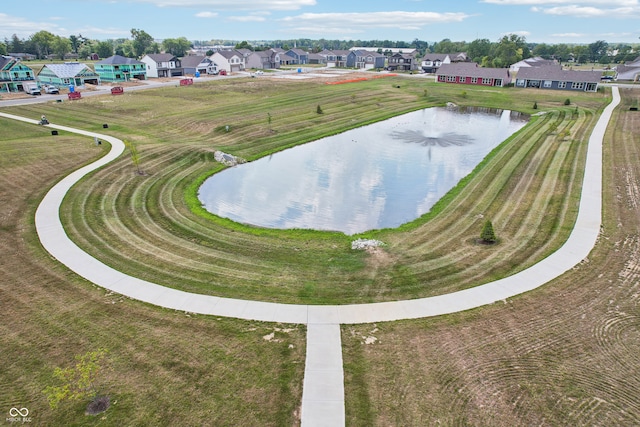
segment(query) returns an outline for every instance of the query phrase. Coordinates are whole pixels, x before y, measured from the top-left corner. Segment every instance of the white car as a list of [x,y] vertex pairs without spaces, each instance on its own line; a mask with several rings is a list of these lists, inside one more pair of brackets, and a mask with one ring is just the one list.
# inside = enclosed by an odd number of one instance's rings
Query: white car
[[45,93],[50,94],[59,94],[59,90],[56,86],[50,85],[45,85],[44,88]]

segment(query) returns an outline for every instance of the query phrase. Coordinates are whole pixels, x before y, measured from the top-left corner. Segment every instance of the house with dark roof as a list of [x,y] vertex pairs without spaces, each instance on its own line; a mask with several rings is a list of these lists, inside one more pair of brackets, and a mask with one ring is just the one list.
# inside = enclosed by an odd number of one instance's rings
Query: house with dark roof
[[602,76],[601,71],[586,71],[564,70],[558,65],[549,66],[522,68],[518,71],[515,82],[515,87],[526,88],[534,88],[558,90],[580,91],[585,92],[596,92]]
[[418,62],[414,54],[408,53],[396,53],[388,58],[387,67],[388,71],[414,71],[418,70]]
[[353,68],[366,69],[381,69],[385,67],[386,56],[380,53],[370,51],[360,50],[351,50],[347,57],[347,67]]
[[19,59],[9,56],[4,56],[0,56],[0,91],[5,92],[9,92],[24,91],[24,84],[28,82],[35,82],[36,76],[32,69],[24,64]]
[[181,58],[181,64],[185,75],[196,75],[197,72],[201,75],[206,74],[210,66],[212,66],[212,61],[205,55],[189,55]]
[[545,66],[560,66],[556,60],[547,60],[540,57],[531,57],[533,58],[528,58],[520,61],[509,66],[509,70],[513,73],[517,73],[520,68],[542,67]]
[[184,70],[182,67],[180,59],[171,54],[165,53],[163,54],[149,54],[145,55],[141,58],[141,62],[145,63],[147,68],[146,69],[148,77],[175,77],[184,75]]
[[72,85],[78,87],[84,86],[87,83],[96,85],[100,84],[100,76],[85,64],[76,62],[66,62],[62,64],[45,64],[38,74],[37,78],[42,83],[58,86],[59,87]]
[[245,64],[247,68],[260,69],[273,69],[280,68],[281,57],[281,53],[273,49],[269,49],[264,51],[257,51],[245,58]]
[[320,56],[324,57],[324,63],[329,67],[347,67],[347,58],[351,51],[349,50],[328,50],[326,49],[318,53]]
[[228,73],[242,71],[246,68],[245,58],[243,54],[234,49],[230,50],[219,50],[209,57],[214,64],[215,72],[224,70]]
[[133,79],[140,80],[146,80],[147,73],[146,70],[146,64],[140,61],[118,55],[114,55],[94,64],[95,71],[100,77],[101,81],[108,82],[125,82]]
[[467,62],[457,62],[459,63],[442,64],[438,69],[436,73],[436,82],[460,84],[503,87],[509,84],[512,78],[508,69],[504,68],[494,68],[480,67],[477,63]]
[[613,69],[616,71],[615,80],[632,81],[636,82],[640,80],[640,57],[631,62],[622,65],[618,65]]
[[303,65],[309,63],[308,53],[303,50],[298,48],[297,48],[287,50],[285,53],[286,56],[292,58],[292,59],[285,58],[281,58],[281,60],[286,60],[288,65]]
[[465,52],[460,52],[456,53],[427,53],[422,59],[421,65],[423,72],[428,73],[435,73],[439,67],[443,64],[447,64],[459,62],[468,62],[470,61]]

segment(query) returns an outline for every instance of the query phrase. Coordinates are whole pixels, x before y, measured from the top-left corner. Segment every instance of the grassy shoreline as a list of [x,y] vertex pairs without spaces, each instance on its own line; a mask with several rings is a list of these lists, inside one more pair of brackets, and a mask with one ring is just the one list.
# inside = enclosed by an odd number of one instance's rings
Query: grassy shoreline
[[[161,88],[114,98],[104,97],[51,106],[46,116],[76,126],[96,113],[110,122],[110,132],[137,143],[145,176],[132,175],[130,161],[126,156],[84,180],[68,194],[62,213],[68,232],[79,245],[106,263],[136,277],[188,291],[230,297],[294,303],[337,304],[416,298],[454,291],[509,275],[536,262],[558,247],[567,237],[573,223],[581,173],[580,158],[584,156],[584,139],[607,100],[602,94],[575,94],[573,105],[565,106],[566,94],[552,94],[542,101],[538,91],[498,88],[489,90],[430,83],[419,79],[391,78],[333,86],[315,82],[297,83],[250,79],[208,83],[186,88]],[[222,168],[211,159],[216,148],[252,160],[290,147],[417,109],[446,104],[512,109],[532,114],[534,102],[545,115],[537,118],[493,152],[424,216],[393,230],[376,230],[352,237],[337,233],[302,230],[270,230],[238,224],[206,212],[195,197],[199,181]],[[502,243],[491,250],[473,243],[482,216],[491,216],[497,224]],[[350,250],[350,241],[356,237],[375,237],[389,243],[382,254],[373,255]],[[530,212],[546,210],[563,213],[550,219]],[[325,114],[316,114],[315,106],[322,105]],[[534,160],[536,168],[524,168]],[[518,204],[508,201],[517,196]]]

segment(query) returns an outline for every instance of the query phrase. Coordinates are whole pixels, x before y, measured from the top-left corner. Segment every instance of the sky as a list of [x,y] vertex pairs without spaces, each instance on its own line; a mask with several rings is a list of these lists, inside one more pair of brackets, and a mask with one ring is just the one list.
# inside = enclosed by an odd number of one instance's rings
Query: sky
[[94,39],[131,38],[131,28],[144,30],[156,39],[184,37],[190,40],[270,40],[303,38],[318,39],[411,41],[415,39],[433,42],[445,39],[469,42],[479,38],[495,41],[508,34],[523,36],[528,42],[553,44],[574,43],[588,44],[600,40],[610,43],[640,43],[640,0],[366,0],[43,0],[15,1],[3,0],[0,4],[0,39],[10,39],[14,33],[23,40],[42,29],[59,36],[80,35]]

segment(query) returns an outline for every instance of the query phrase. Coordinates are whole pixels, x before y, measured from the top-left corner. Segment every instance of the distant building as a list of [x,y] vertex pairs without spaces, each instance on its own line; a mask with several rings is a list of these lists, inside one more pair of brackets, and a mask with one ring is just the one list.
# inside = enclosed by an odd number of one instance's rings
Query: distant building
[[533,57],[526,59],[522,60],[514,64],[510,65],[509,70],[513,73],[517,73],[520,68],[542,67],[551,66],[556,66],[560,67],[560,65],[557,61],[553,60],[547,60],[540,57]]
[[119,55],[114,55],[96,63],[94,65],[96,73],[99,75],[101,80],[107,82],[123,82],[135,79],[140,80],[146,80],[146,64],[140,61],[131,58],[127,58]]
[[493,86],[502,87],[508,85],[511,81],[511,75],[508,69],[504,68],[489,68],[477,66],[478,64],[470,62],[458,62],[460,63],[442,64],[436,72],[436,81],[442,83],[465,84],[470,85]]
[[435,73],[442,64],[447,64],[459,62],[470,62],[465,52],[459,52],[457,53],[428,53],[422,58],[421,67],[423,72],[428,73]]
[[640,57],[631,62],[616,66],[614,69],[616,73],[615,79],[618,80],[628,81],[632,81],[636,82],[640,80]]
[[563,90],[589,92],[596,92],[602,76],[601,71],[584,71],[564,70],[558,66],[544,66],[542,67],[521,68],[517,74],[515,86],[523,88],[533,88],[557,90]]
[[145,63],[146,65],[147,76],[161,78],[182,76],[184,75],[184,71],[181,65],[181,61],[175,56],[170,54],[164,53],[166,54],[147,54],[141,58],[141,62]]
[[15,57],[2,55],[4,56],[0,56],[0,91],[5,92],[11,92],[24,91],[24,84],[28,82],[35,82],[36,76],[32,69]]
[[37,76],[40,82],[61,87],[70,85],[79,86],[83,86],[87,83],[96,85],[100,84],[100,76],[85,64],[76,62],[67,62],[63,64],[45,64]]

